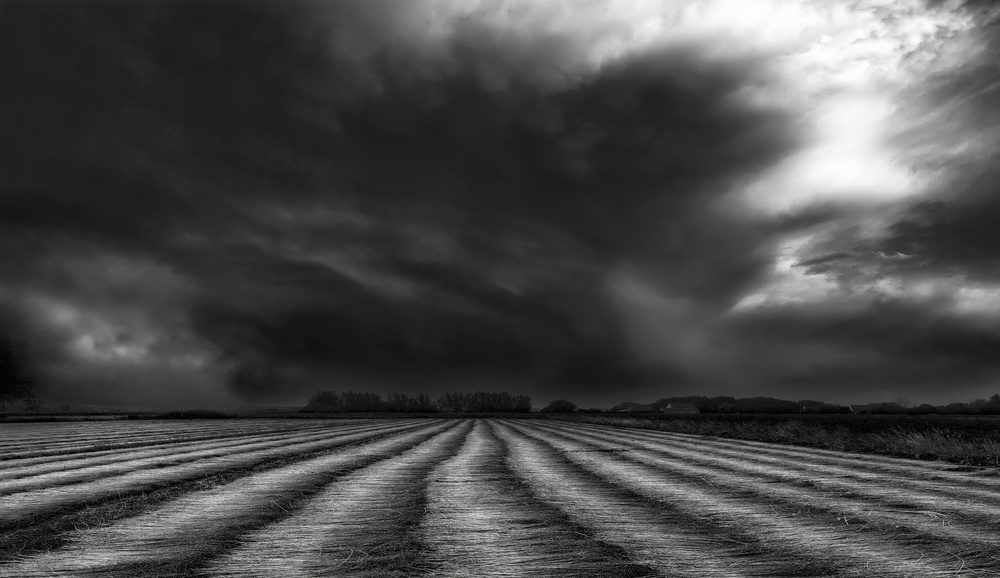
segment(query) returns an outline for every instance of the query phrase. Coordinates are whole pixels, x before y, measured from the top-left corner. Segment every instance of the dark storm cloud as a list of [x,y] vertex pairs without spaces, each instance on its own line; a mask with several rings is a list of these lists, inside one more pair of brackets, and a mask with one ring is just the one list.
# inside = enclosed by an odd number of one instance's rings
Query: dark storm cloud
[[907,257],[914,266],[944,274],[961,274],[973,278],[995,280],[999,277],[996,263],[1000,256],[1000,239],[995,228],[1000,220],[1000,203],[995,199],[986,198],[974,199],[970,202],[959,199],[922,203],[914,206],[889,228],[889,236],[878,245],[878,250]]
[[743,315],[727,323],[726,336],[743,345],[741,353],[750,357],[741,365],[746,371],[745,378],[755,381],[755,386],[784,396],[795,397],[805,392],[836,387],[839,399],[856,400],[898,394],[939,402],[955,399],[955,393],[992,385],[1000,371],[1000,331],[988,320],[954,316],[927,304],[885,300],[847,311],[813,306],[787,307],[780,311],[766,309]]
[[[712,60],[696,45],[627,56],[592,71],[574,62],[582,40],[571,35],[515,38],[468,19],[438,43],[412,37],[413,21],[359,1],[318,4],[263,2],[6,4],[2,21],[3,95],[4,185],[0,200],[4,242],[5,301],[45,301],[32,310],[35,341],[47,341],[57,354],[38,359],[57,386],[72,387],[66,369],[85,367],[95,382],[124,371],[105,359],[114,346],[101,341],[83,358],[78,340],[105,329],[124,347],[148,339],[130,377],[150,363],[179,363],[195,350],[207,361],[199,368],[252,395],[308,374],[360,369],[392,375],[473,369],[527,375],[531,381],[599,388],[611,383],[647,381],[671,370],[641,367],[629,352],[601,285],[609,267],[623,261],[639,262],[672,292],[732,295],[764,264],[751,249],[758,240],[754,231],[719,232],[728,221],[710,203],[733,176],[767,164],[791,145],[779,112],[745,107],[732,95],[756,75],[755,63]],[[114,277],[109,261],[138,274]]]

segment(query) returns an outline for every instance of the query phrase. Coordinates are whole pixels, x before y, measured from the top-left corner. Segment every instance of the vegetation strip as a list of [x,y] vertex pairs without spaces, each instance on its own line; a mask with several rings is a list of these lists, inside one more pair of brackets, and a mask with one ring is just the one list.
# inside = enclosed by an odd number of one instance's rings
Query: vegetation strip
[[[872,535],[858,536],[857,531],[839,521],[809,515],[803,511],[794,516],[778,509],[779,504],[748,500],[705,482],[693,483],[680,474],[668,475],[666,471],[630,461],[614,452],[593,453],[595,447],[571,438],[532,427],[527,434],[564,452],[569,459],[602,478],[621,485],[649,498],[694,513],[700,513],[722,525],[742,526],[746,532],[757,535],[765,548],[796,553],[800,556],[840,566],[843,571],[874,571],[880,576],[951,576],[965,563],[956,552],[946,557],[926,557],[921,551],[891,541],[892,535],[881,536],[882,542],[875,542]],[[528,427],[519,424],[514,426],[523,432]]]
[[[420,427],[420,422],[398,427],[389,427],[361,436],[340,437],[332,439],[330,444],[317,446],[310,451],[277,452],[227,468],[192,470],[189,476],[169,478],[127,488],[120,488],[99,493],[78,495],[72,500],[66,500],[58,509],[36,511],[9,523],[0,534],[0,561],[41,551],[51,550],[65,546],[70,530],[102,527],[128,517],[147,511],[188,492],[202,490],[231,482],[250,475],[299,461],[329,454],[332,451],[343,451],[351,446]],[[93,491],[97,492],[102,488],[97,483]],[[0,507],[0,516],[5,512]]]
[[633,416],[593,415],[549,416],[557,420],[647,431],[669,432],[690,435],[706,435],[737,440],[844,451],[909,458],[936,459],[967,465],[1000,467],[1000,423],[992,416],[979,417],[945,416],[827,415],[803,416],[704,415],[683,417],[652,415],[645,417]]
[[57,574],[97,573],[107,577],[170,576],[189,573],[193,567],[203,566],[236,544],[240,536],[293,515],[298,508],[336,479],[349,472],[397,454],[441,432],[456,426],[455,422],[437,422],[386,438],[246,477],[226,485],[182,496],[156,509],[109,526],[76,533],[72,544],[56,552],[39,554],[18,562],[0,566],[0,575],[6,573],[27,578]]
[[215,577],[298,577],[335,575],[357,577],[405,577],[423,573],[425,548],[418,531],[425,508],[425,489],[428,473],[442,461],[455,454],[472,427],[472,420],[466,420],[459,426],[437,435],[398,455],[354,471],[336,480],[304,505],[295,515],[241,538],[237,548],[214,561],[203,573]]
[[427,514],[422,526],[424,538],[428,551],[426,555],[434,576],[516,577],[521,576],[558,577],[651,576],[652,569],[632,562],[625,551],[594,540],[559,510],[541,502],[528,491],[506,464],[506,448],[483,420],[479,420],[457,455],[435,468],[427,489]]

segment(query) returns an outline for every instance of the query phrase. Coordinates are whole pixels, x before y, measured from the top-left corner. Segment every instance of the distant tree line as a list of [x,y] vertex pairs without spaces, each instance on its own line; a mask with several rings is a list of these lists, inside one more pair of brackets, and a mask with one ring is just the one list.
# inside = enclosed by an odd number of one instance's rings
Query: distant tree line
[[[806,413],[833,414],[859,413],[880,414],[939,415],[1000,415],[1000,394],[995,394],[987,399],[974,399],[967,403],[958,402],[942,405],[921,404],[914,406],[904,399],[894,401],[856,405],[842,405],[813,400],[803,400],[795,401],[766,397],[735,398],[728,396],[690,396],[662,398],[649,405],[653,411],[658,411],[669,404],[684,402],[694,404],[701,413],[738,413],[781,414]],[[626,407],[624,403],[610,408],[609,412],[616,412]],[[577,411],[597,412],[597,409]]]
[[[829,414],[863,413],[876,414],[943,415],[1000,415],[1000,394],[986,399],[975,399],[967,403],[954,403],[936,406],[928,404],[913,406],[904,400],[849,406],[810,400],[792,401],[769,397],[689,396],[662,398],[648,405],[647,410],[658,411],[670,404],[691,403],[703,414],[797,414],[806,413]],[[393,393],[383,397],[375,393],[348,391],[322,391],[313,395],[301,412],[432,413],[439,412],[474,413],[531,412],[531,397],[500,392],[445,393],[435,400],[423,393],[412,395]],[[624,403],[606,410],[595,408],[580,408],[569,400],[557,399],[540,409],[540,413],[617,413],[628,406]]]
[[539,411],[543,413],[573,413],[578,409],[576,404],[567,400],[559,399],[551,402]]
[[445,393],[433,402],[429,395],[421,393],[415,396],[399,393],[391,393],[384,399],[378,394],[365,392],[343,391],[320,391],[309,398],[307,405],[300,411],[307,412],[390,412],[424,413],[441,412],[476,413],[480,412],[489,413],[501,412],[506,413],[531,412],[531,398],[524,395],[514,395],[504,392]]
[[929,404],[922,404],[912,407],[890,402],[877,404],[872,413],[900,413],[920,415],[931,415],[935,414],[952,415],[1000,415],[1000,394],[995,394],[988,399],[982,398],[973,399],[968,403],[959,402],[936,406]]
[[475,392],[473,393],[445,393],[437,401],[438,408],[445,411],[449,410],[457,412],[531,412],[531,402],[530,397],[523,395],[512,395],[506,392]]
[[[742,413],[785,414],[802,413],[804,407],[815,413],[851,413],[850,407],[810,400],[793,401],[769,397],[757,397],[737,398],[730,396],[682,396],[678,397],[662,398],[650,404],[652,411],[658,411],[670,404],[681,403],[691,403],[702,413]],[[625,408],[626,404],[611,407],[610,411],[615,412]]]

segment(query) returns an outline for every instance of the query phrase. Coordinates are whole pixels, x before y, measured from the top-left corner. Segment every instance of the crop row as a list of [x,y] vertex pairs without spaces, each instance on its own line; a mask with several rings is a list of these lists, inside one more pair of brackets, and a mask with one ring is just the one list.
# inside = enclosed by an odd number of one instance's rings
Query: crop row
[[[531,420],[452,420],[327,423],[299,431],[263,430],[257,434],[214,441],[191,440],[153,449],[123,448],[118,462],[103,452],[91,465],[81,456],[65,459],[65,471],[34,464],[0,469],[0,529],[11,530],[0,576],[394,576],[919,576],[987,576],[1000,574],[1000,539],[993,530],[1000,521],[1000,479],[979,473],[950,471],[941,464],[652,431],[614,429],[595,425]],[[48,524],[59,540],[32,544],[31,527]],[[109,512],[104,518],[72,516],[94,507]],[[147,491],[167,493],[150,503],[135,498]]]

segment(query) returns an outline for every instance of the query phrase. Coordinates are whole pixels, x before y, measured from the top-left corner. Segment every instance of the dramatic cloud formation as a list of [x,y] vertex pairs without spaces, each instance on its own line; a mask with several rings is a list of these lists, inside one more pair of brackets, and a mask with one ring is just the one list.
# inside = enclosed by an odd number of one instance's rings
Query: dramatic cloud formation
[[324,1],[7,3],[0,6],[0,111],[0,338],[22,345],[43,397],[54,402],[141,405],[223,405],[247,401],[296,403],[317,389],[363,389],[378,392],[496,389],[598,405],[690,393],[777,396],[846,402],[907,397],[920,401],[951,401],[993,393],[1000,374],[1000,299],[997,181],[998,18],[988,3],[711,1],[701,2],[360,0]]

